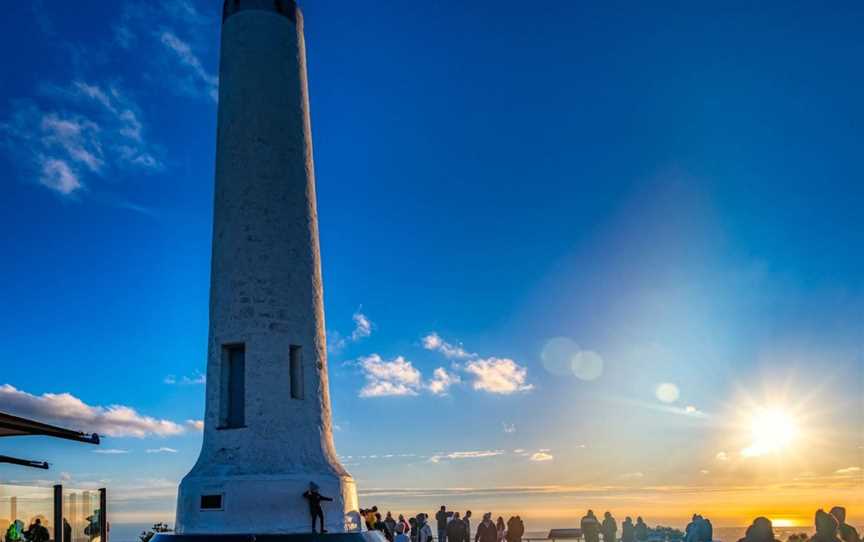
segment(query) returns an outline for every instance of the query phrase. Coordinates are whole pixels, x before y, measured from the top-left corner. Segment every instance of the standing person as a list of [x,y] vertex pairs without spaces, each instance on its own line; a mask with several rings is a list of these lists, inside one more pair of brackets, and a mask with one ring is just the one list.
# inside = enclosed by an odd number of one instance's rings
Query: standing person
[[364,511],[364,517],[367,527],[369,531],[375,530],[375,524],[377,520],[376,515],[378,511],[377,505],[371,508]]
[[861,540],[857,531],[854,527],[846,523],[846,508],[839,506],[835,506],[830,510],[830,514],[836,519],[839,525],[839,532],[838,532],[840,539],[844,542],[860,542]]
[[451,520],[448,524],[446,530],[447,539],[451,542],[463,542],[465,539],[465,524],[460,517],[459,512],[454,512]]
[[497,542],[497,529],[491,518],[492,514],[488,512],[483,514],[483,519],[478,526],[474,540],[474,542]]
[[635,538],[637,542],[645,542],[648,538],[648,527],[641,516],[638,515],[634,531]]
[[631,517],[627,516],[622,524],[622,531],[621,542],[634,542],[635,536],[633,523]]
[[446,534],[446,530],[449,518],[452,517],[453,513],[447,511],[445,505],[441,505],[440,509],[436,514],[435,518],[437,522],[438,542],[446,542],[447,535]]
[[507,531],[506,532],[506,527],[504,522],[503,517],[499,516],[496,521],[496,538],[497,542],[504,542]]
[[416,517],[411,517],[409,520],[409,524],[410,528],[408,533],[410,538],[411,542],[417,542],[418,534],[418,525]]
[[34,523],[29,526],[27,532],[24,533],[27,539],[31,542],[49,542],[50,538],[50,535],[47,529],[41,524],[41,519],[37,517],[34,521]]
[[580,524],[582,532],[585,542],[599,542],[600,528],[600,524],[593,511],[589,509],[584,517],[581,519]]
[[[395,542],[410,542],[410,538],[406,533],[406,526],[405,528],[406,523],[399,522],[396,526],[396,533]],[[400,518],[402,517],[400,514]]]
[[601,526],[601,531],[603,535],[604,542],[616,542],[617,524],[610,511],[606,511],[604,514],[604,519]]
[[[471,510],[467,510],[463,518],[463,522],[465,526],[465,535],[464,542],[472,542],[471,531],[471,524],[470,519],[472,515]],[[456,542],[455,540],[450,542]]]
[[516,525],[516,521],[517,521],[515,516],[511,516],[508,520],[506,526],[506,542],[514,542],[514,536],[517,529]]
[[525,524],[520,515],[516,515],[516,523],[517,531],[514,535],[514,542],[521,542],[522,538],[525,533]]
[[312,525],[312,532],[315,533],[315,522],[317,518],[320,522],[320,532],[325,533],[327,532],[324,526],[324,515],[321,503],[325,501],[332,501],[332,498],[323,496],[319,492],[319,486],[313,482],[310,482],[308,490],[303,495],[304,498],[308,500]]
[[406,536],[410,536],[410,525],[405,518],[403,514],[399,514],[398,519],[398,524],[401,524],[403,527],[403,532]]
[[393,517],[390,511],[388,511],[384,520],[385,525],[390,534],[391,539],[395,538],[396,532],[396,528],[397,522]]
[[433,538],[432,530],[428,523],[427,516],[424,512],[417,515],[417,542],[432,542]]
[[770,520],[764,517],[757,517],[749,527],[747,528],[745,537],[740,539],[738,542],[778,542],[775,538],[773,530],[773,526]]
[[820,508],[815,515],[815,523],[816,533],[810,538],[810,542],[841,542],[837,534],[839,527],[839,523],[834,516],[825,512]]

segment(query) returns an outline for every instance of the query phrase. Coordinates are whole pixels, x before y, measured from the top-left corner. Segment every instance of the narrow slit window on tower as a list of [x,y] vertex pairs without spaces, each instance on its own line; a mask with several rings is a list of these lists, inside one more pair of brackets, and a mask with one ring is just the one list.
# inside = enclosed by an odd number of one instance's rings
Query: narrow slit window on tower
[[240,344],[223,345],[220,404],[221,418],[220,428],[233,428],[244,427],[245,423],[245,344]]
[[290,379],[291,399],[304,399],[303,369],[302,358],[302,347],[298,345],[291,345],[289,349]]

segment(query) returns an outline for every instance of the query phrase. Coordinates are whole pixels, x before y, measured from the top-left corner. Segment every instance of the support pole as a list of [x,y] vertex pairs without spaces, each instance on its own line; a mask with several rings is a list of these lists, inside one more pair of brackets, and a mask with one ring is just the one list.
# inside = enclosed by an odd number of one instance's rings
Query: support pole
[[72,542],[63,540],[63,485],[54,485],[54,512],[53,516],[54,526],[54,542]]
[[[99,491],[100,519],[100,542],[108,542],[109,538],[109,528],[107,504],[107,492],[106,488],[100,488]],[[72,541],[64,541],[68,542]]]

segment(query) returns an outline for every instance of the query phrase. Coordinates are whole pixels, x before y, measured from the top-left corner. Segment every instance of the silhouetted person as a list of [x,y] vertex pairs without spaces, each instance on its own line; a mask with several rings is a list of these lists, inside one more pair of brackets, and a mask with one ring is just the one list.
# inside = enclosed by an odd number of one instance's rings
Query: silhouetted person
[[834,516],[825,512],[820,508],[815,515],[815,526],[816,532],[809,542],[841,542],[837,535],[839,528],[839,523]]
[[25,534],[27,539],[31,542],[48,542],[50,539],[50,535],[47,529],[42,524],[40,518],[36,518],[33,524],[31,524]]
[[[471,531],[471,522],[470,517],[471,519],[472,514],[471,510],[467,510],[462,520],[465,526],[465,537],[464,542],[472,542]],[[455,540],[450,542],[456,542]]]
[[711,542],[713,537],[713,527],[709,521],[698,514],[694,514],[691,522],[686,526],[684,538],[685,542]]
[[397,522],[392,516],[391,512],[388,511],[384,520],[385,525],[390,532],[391,536],[395,537],[396,532],[396,528]]
[[312,524],[312,532],[315,533],[315,522],[317,518],[320,523],[320,532],[325,533],[327,532],[324,526],[324,512],[321,503],[325,501],[331,501],[334,499],[320,495],[318,485],[313,482],[311,482],[307,491],[303,495],[304,498],[308,500]]
[[466,527],[458,512],[453,512],[452,519],[447,525],[446,530],[446,537],[451,542],[464,542],[466,537]]
[[745,536],[737,542],[778,542],[775,538],[771,521],[767,518],[763,517],[757,517],[747,529]]
[[830,514],[838,521],[838,534],[840,539],[844,542],[860,542],[861,539],[856,529],[852,526],[846,523],[846,508],[839,506],[835,506],[830,510]]
[[600,528],[600,524],[593,511],[589,509],[586,515],[581,519],[580,524],[581,529],[585,542],[599,542]]
[[638,516],[634,529],[634,533],[636,541],[639,542],[646,541],[648,538],[649,530],[647,525],[641,516]]
[[516,516],[509,519],[507,526],[507,534],[506,538],[508,542],[521,542],[522,536],[524,535],[525,529],[524,524],[520,516]]
[[474,542],[497,542],[497,529],[495,524],[491,518],[491,513],[486,512],[483,516],[483,519],[477,528],[475,536]]
[[411,542],[417,542],[418,528],[417,521],[416,517],[412,517],[408,519],[410,528],[408,532]]
[[436,514],[435,517],[437,524],[438,542],[446,542],[447,535],[446,530],[449,518],[452,517],[453,513],[446,510],[446,506],[442,505],[439,510]]
[[635,542],[635,529],[631,517],[627,516],[622,524],[622,531],[621,542]]
[[617,524],[614,518],[609,511],[604,513],[604,519],[601,526],[601,531],[605,542],[616,542],[617,536]]
[[427,519],[427,515],[423,513],[418,514],[416,519],[417,523],[416,525],[417,533],[417,542],[431,542],[433,537],[432,530],[428,523]]

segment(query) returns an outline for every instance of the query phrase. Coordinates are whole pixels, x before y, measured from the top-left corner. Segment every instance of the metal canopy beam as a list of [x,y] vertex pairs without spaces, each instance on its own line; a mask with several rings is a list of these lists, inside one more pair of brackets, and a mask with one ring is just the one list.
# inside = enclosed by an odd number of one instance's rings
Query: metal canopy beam
[[99,444],[100,440],[98,434],[94,433],[90,434],[66,429],[0,412],[0,437],[35,435],[48,436],[58,438],[93,444]]
[[18,465],[35,468],[46,469],[50,468],[47,462],[34,461],[16,458],[4,455],[0,455],[0,463],[5,463]]

